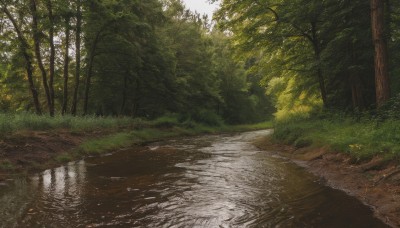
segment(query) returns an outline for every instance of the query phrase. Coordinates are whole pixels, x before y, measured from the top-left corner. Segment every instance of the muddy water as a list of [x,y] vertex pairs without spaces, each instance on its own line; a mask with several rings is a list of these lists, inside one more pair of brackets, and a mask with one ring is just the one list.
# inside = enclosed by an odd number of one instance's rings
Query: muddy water
[[0,222],[3,227],[364,227],[386,227],[383,223],[373,217],[370,209],[342,192],[323,186],[316,178],[290,162],[271,153],[260,151],[250,144],[253,139],[269,133],[267,130],[235,135],[204,136],[152,144],[147,147],[139,147],[98,158],[91,158],[38,174],[30,178],[7,182],[6,186],[0,186]]

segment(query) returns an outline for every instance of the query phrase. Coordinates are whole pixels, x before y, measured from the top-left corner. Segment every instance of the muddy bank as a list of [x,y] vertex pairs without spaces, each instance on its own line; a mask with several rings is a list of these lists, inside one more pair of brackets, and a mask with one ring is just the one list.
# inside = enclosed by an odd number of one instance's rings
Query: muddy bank
[[[161,140],[169,137],[175,133],[171,130],[159,129],[155,129],[147,132],[153,133],[154,136],[145,138],[140,135],[140,130],[112,129],[103,129],[95,131],[81,132],[74,132],[67,129],[62,129],[50,131],[23,131],[0,137],[0,184],[16,175],[22,175],[31,174],[48,169],[57,167],[72,161],[82,159],[89,156],[96,156],[113,151],[117,151],[122,149],[154,140]],[[82,148],[83,144],[92,143],[97,144],[100,142],[104,143],[90,148]],[[123,138],[119,137],[122,134],[126,134]],[[113,140],[120,140],[114,144]]]
[[70,152],[86,140],[100,137],[100,135],[106,135],[111,133],[109,132],[92,132],[86,133],[82,132],[78,133],[71,132],[67,130],[60,130],[56,131],[29,131],[21,132],[0,138],[0,181],[10,177],[12,175],[33,172],[56,166],[63,163],[63,159],[58,160],[60,155]]
[[33,173],[62,165],[75,160],[79,160],[88,156],[94,156],[130,147],[134,145],[157,141],[183,136],[191,136],[205,134],[209,134],[251,131],[265,128],[271,123],[267,122],[262,124],[232,126],[210,127],[203,127],[203,124],[193,128],[187,128],[175,126],[139,127],[125,127],[74,132],[69,129],[58,129],[47,131],[35,131],[29,130],[10,133],[10,135],[0,135],[0,186],[6,179],[12,179],[12,176],[22,174]]
[[257,140],[254,145],[264,150],[272,151],[289,158],[295,162],[321,178],[328,186],[345,191],[347,193],[357,198],[374,209],[375,216],[382,220],[392,227],[400,227],[400,164],[396,162],[386,161],[382,158],[377,157],[369,161],[358,161],[345,154],[331,151],[327,148],[303,148],[299,149],[290,146],[274,144],[268,136]]

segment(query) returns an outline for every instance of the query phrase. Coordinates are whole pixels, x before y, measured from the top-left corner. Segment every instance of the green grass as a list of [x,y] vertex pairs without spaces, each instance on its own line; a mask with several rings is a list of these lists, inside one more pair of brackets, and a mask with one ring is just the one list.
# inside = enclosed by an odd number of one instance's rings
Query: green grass
[[278,141],[298,147],[314,146],[317,147],[326,145],[335,151],[348,153],[358,160],[366,160],[378,155],[388,159],[400,159],[400,120],[387,120],[384,122],[378,122],[374,120],[367,120],[355,121],[354,119],[341,117],[342,118],[292,120],[277,122],[275,125],[275,130],[273,138]]
[[5,159],[6,160],[1,160],[0,163],[0,170],[7,171],[12,171],[16,168],[14,166],[9,160]]
[[68,153],[64,153],[59,155],[54,159],[58,162],[61,163],[66,163],[74,160],[74,156],[72,154]]
[[122,148],[131,144],[132,138],[130,134],[128,133],[118,133],[113,135],[112,135],[100,138],[101,139],[95,139],[89,140],[85,142],[79,146],[79,152],[89,155],[94,154],[100,154],[103,152],[118,148]]
[[28,130],[41,131],[59,129],[66,129],[79,132],[84,131],[91,131],[101,129],[108,129],[125,127],[129,127],[139,125],[145,121],[139,119],[125,118],[99,117],[89,116],[85,117],[63,116],[58,116],[51,118],[47,116],[42,116],[31,114],[0,114],[0,134],[4,135],[7,134],[12,133],[23,130]]
[[[133,130],[129,132],[124,132],[111,135],[96,139],[91,139],[81,144],[77,150],[79,154],[90,155],[101,154],[118,149],[125,148],[137,144],[181,136],[190,136],[202,134],[245,131],[256,130],[269,128],[272,126],[272,122],[267,122],[251,125],[224,126],[216,127],[212,127],[196,123],[192,123],[191,127],[182,127],[181,124],[176,124],[179,126],[171,126],[167,128],[163,121],[161,129],[152,127],[138,130]],[[154,126],[160,126],[160,121],[156,120]],[[171,122],[169,120],[168,127]]]
[[150,121],[141,119],[135,119],[127,117],[118,118],[112,117],[99,117],[91,116],[79,117],[69,116],[71,115],[50,117],[45,115],[41,116],[27,113],[25,114],[8,114],[0,113],[0,135],[8,135],[15,132],[24,130],[31,131],[44,131],[62,129],[70,130],[72,132],[80,132],[121,128],[128,129],[137,128],[135,129],[152,128],[169,128],[178,127],[192,130],[194,132],[207,132],[211,133],[223,129],[228,131],[243,130],[249,130],[270,127],[272,126],[271,121],[253,125],[249,125],[227,126],[221,123],[213,125],[208,123],[201,124],[192,120],[179,121],[179,117],[173,114],[167,115]]
[[[105,136],[94,138],[89,138],[72,151],[56,155],[50,161],[46,161],[42,164],[30,165],[40,169],[47,166],[47,163],[61,164],[82,158],[88,155],[97,155],[128,147],[133,145],[156,141],[174,137],[207,134],[246,131],[270,128],[272,127],[272,122],[267,122],[251,125],[243,125],[231,126],[222,124],[222,122],[215,123],[211,121],[202,124],[194,121],[192,119],[180,120],[178,115],[170,114],[151,121],[147,120],[127,118],[98,117],[90,116],[85,117],[63,116],[49,117],[30,114],[0,114],[0,138],[5,136],[16,137],[20,137],[16,133],[20,131],[50,131],[54,130],[56,135],[58,130],[62,129],[68,131],[72,134],[76,132],[91,132],[96,131],[97,136],[102,134]],[[0,162],[0,169],[10,171],[14,170],[13,164],[6,159]]]

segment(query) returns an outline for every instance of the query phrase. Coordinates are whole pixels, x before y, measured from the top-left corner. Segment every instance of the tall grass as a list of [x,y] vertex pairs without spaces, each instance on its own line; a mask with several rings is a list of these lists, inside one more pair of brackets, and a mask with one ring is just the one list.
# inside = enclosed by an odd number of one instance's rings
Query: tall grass
[[400,120],[388,119],[383,122],[372,119],[368,119],[356,120],[350,117],[341,117],[337,116],[321,119],[316,118],[308,119],[304,119],[288,120],[276,123],[274,137],[278,141],[293,145],[297,147],[314,146],[320,146],[327,145],[333,150],[347,153],[360,160],[369,159],[377,155],[382,156],[388,159],[400,159]]
[[42,116],[31,114],[0,114],[0,134],[5,134],[12,133],[17,131],[26,130],[38,130],[67,129],[73,131],[89,131],[99,129],[127,127],[138,125],[145,122],[139,119],[125,118],[99,117],[89,116],[85,117],[63,116],[57,116],[51,118],[47,116]]
[[182,119],[177,115],[172,114],[163,116],[151,121],[140,119],[135,119],[127,117],[118,118],[112,117],[99,117],[93,116],[77,117],[68,115],[51,117],[47,116],[41,116],[27,113],[23,114],[8,114],[0,113],[0,135],[4,135],[24,130],[41,131],[60,129],[65,129],[75,132],[101,130],[121,128],[133,129],[154,128],[170,128],[177,127],[185,129],[190,129],[194,132],[207,132],[211,133],[222,129],[229,131],[242,130],[249,130],[263,128],[271,125],[270,122],[256,125],[225,126],[221,121],[213,122],[209,120],[204,123],[189,119]]

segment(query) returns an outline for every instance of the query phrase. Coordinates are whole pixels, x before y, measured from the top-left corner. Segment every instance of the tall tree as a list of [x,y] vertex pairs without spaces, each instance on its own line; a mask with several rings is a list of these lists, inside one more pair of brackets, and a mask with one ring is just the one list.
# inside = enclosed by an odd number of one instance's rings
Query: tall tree
[[45,68],[43,61],[41,47],[41,39],[42,35],[40,30],[39,29],[39,23],[38,10],[36,0],[30,0],[30,9],[32,16],[32,29],[34,45],[34,50],[36,58],[37,63],[41,72],[42,77],[42,81],[46,96],[47,100],[47,104],[49,111],[50,115],[52,116],[54,115],[53,110],[53,105],[50,92],[48,80],[47,75],[47,71]]
[[53,13],[53,5],[52,0],[46,0],[46,5],[48,17],[49,25],[49,36],[48,38],[50,47],[49,68],[49,89],[51,105],[50,108],[50,115],[54,117],[55,111],[55,103],[54,84],[55,70],[55,66],[56,50],[54,41],[55,27],[56,26],[55,21],[55,17]]
[[34,105],[36,113],[38,114],[42,114],[39,98],[38,91],[35,84],[34,75],[33,58],[30,53],[30,47],[27,39],[24,34],[20,25],[22,25],[15,18],[13,14],[7,7],[7,2],[3,0],[0,1],[2,10],[6,15],[8,19],[9,19],[13,26],[19,42],[19,47],[25,61],[25,67],[27,75],[29,86],[31,92]]
[[61,109],[62,115],[63,115],[67,113],[68,99],[68,94],[69,96],[68,89],[69,70],[70,56],[69,58],[70,38],[70,20],[71,16],[67,14],[66,14],[64,19],[65,21],[65,27],[64,52],[64,56],[63,77],[63,92],[62,111]]
[[377,107],[381,107],[385,102],[389,100],[390,96],[390,89],[388,65],[388,56],[387,43],[385,35],[385,18],[384,14],[385,8],[385,0],[371,0],[371,25],[373,38],[373,42],[375,47],[375,79],[376,97]]
[[71,114],[73,115],[77,115],[78,95],[80,82],[81,62],[81,41],[82,19],[82,5],[81,0],[76,0],[76,26],[75,31],[76,29],[75,38],[75,56],[76,66],[75,70],[74,87],[72,104],[71,109]]

